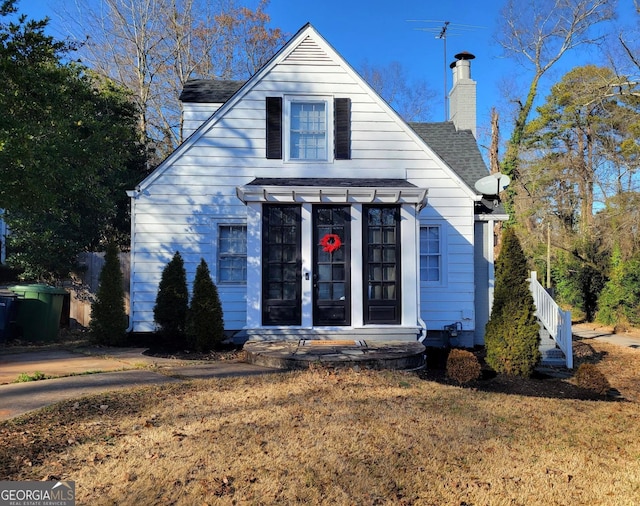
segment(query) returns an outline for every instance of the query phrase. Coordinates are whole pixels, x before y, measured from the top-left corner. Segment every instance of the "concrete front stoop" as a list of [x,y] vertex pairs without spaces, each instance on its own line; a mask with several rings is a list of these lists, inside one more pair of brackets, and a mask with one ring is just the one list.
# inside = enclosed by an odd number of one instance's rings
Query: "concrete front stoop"
[[367,341],[362,339],[346,340],[303,340],[249,341],[244,345],[247,361],[252,364],[279,369],[293,370],[298,369],[305,369],[315,365],[331,367],[356,367],[370,369],[416,370],[424,367],[426,362],[425,346],[416,341]]

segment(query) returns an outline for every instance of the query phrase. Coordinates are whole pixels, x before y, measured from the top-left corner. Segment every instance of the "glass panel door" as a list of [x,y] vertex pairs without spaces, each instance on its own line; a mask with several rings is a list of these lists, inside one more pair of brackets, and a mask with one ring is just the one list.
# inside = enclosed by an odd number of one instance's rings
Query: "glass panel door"
[[350,208],[346,206],[314,206],[313,211],[314,235],[314,300],[313,315],[314,325],[335,325],[342,326],[350,324],[350,278],[349,274],[350,260]]
[[262,296],[263,294],[262,313],[263,325],[301,325],[301,259],[300,250],[301,242],[300,219],[300,206],[290,205],[263,205],[263,251],[262,255],[263,277]]
[[363,236],[364,244],[364,277],[366,281],[364,297],[364,323],[389,324],[399,324],[401,319],[400,304],[400,239],[399,206],[366,206],[363,211],[365,216]]

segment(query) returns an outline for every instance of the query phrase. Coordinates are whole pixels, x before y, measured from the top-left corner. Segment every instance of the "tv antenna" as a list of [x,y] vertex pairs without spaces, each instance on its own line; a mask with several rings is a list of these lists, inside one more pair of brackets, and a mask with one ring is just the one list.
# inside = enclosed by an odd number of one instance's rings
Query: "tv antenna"
[[443,93],[444,115],[444,121],[448,120],[448,88],[447,84],[448,80],[447,61],[447,37],[452,36],[458,36],[463,34],[463,32],[470,32],[476,29],[481,29],[486,27],[472,25],[460,24],[454,24],[449,21],[433,20],[408,20],[408,22],[429,23],[434,25],[423,28],[416,28],[416,30],[429,32],[434,34],[435,38],[443,41]]

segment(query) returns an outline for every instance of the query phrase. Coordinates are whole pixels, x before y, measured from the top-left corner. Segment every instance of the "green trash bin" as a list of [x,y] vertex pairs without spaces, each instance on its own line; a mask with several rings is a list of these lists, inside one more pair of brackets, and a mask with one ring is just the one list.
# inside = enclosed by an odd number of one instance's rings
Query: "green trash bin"
[[58,335],[62,307],[64,297],[67,292],[63,289],[41,284],[31,284],[7,287],[18,296],[17,303],[17,314],[16,321],[18,332],[22,334],[23,339],[31,341],[54,341]]

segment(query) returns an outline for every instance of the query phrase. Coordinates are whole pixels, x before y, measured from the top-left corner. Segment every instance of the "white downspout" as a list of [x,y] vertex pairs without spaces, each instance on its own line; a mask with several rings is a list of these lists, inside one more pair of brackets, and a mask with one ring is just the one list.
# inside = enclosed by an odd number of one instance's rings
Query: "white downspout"
[[129,323],[125,333],[131,333],[133,330],[133,280],[135,269],[134,270],[135,234],[135,203],[141,192],[136,187],[136,190],[129,190],[125,193],[131,198],[130,222],[131,229],[130,234],[131,239],[130,254],[129,286],[129,312],[128,319]]
[[420,275],[420,224],[420,211],[419,206],[416,206],[416,233],[415,235],[416,247],[415,251],[417,252],[416,257],[417,287],[417,295],[418,323],[421,329],[418,340],[421,344],[427,338],[427,326],[421,316],[421,301],[420,294],[421,296]]

